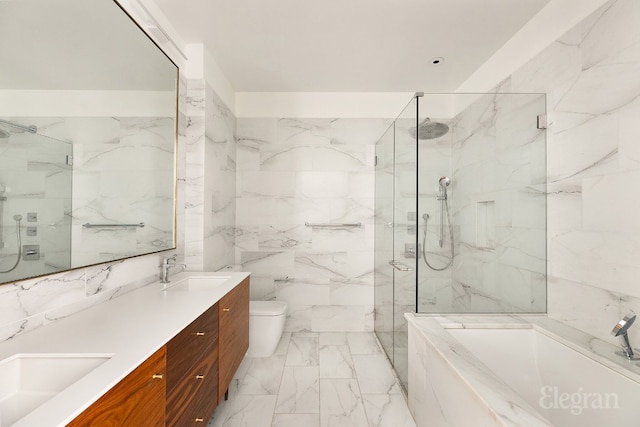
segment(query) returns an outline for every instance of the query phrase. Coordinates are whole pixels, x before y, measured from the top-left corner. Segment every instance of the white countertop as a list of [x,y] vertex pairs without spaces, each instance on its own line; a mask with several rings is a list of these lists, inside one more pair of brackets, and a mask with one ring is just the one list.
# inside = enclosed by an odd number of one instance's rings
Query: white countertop
[[0,344],[0,361],[19,353],[100,353],[113,355],[110,359],[72,385],[55,396],[13,425],[15,427],[33,427],[64,426],[125,377],[189,324],[247,277],[249,273],[224,271],[215,273],[187,272],[171,276],[171,286],[188,277],[229,276],[229,280],[218,286],[203,290],[177,291],[165,291],[160,283],[154,283],[105,303],[100,304]]

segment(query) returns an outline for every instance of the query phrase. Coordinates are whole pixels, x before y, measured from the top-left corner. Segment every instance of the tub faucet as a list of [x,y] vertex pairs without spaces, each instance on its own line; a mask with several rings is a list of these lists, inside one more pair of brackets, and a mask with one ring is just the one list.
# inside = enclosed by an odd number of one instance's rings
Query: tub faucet
[[637,316],[633,313],[629,313],[619,322],[615,325],[611,332],[615,336],[621,336],[623,340],[622,346],[623,352],[616,352],[616,353],[630,360],[639,360],[640,358],[634,355],[633,349],[630,343],[627,332],[634,322]]
[[160,282],[165,284],[170,282],[168,277],[168,273],[170,268],[175,266],[179,266],[186,269],[186,264],[181,264],[176,262],[177,260],[177,254],[172,255],[174,256],[164,258],[162,264],[162,269],[161,278]]

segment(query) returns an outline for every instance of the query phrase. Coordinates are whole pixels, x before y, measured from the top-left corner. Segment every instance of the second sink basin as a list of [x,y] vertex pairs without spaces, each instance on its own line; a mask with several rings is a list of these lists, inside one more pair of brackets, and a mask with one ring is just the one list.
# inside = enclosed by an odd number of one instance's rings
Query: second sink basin
[[2,426],[8,426],[26,415],[66,388],[80,379],[111,358],[111,354],[52,354],[26,353],[15,355],[0,361],[0,414]]
[[169,284],[165,289],[167,291],[202,291],[214,288],[228,281],[232,277],[228,276],[191,276],[189,277]]

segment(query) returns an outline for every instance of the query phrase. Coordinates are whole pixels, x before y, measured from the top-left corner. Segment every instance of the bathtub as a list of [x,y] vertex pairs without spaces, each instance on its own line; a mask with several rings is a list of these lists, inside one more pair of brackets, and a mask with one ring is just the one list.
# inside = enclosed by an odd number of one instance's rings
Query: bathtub
[[640,366],[615,354],[616,347],[541,316],[528,318],[500,317],[494,316],[442,317],[407,314],[409,329],[409,372],[408,399],[409,407],[419,427],[513,426],[600,427],[612,425],[640,426]]

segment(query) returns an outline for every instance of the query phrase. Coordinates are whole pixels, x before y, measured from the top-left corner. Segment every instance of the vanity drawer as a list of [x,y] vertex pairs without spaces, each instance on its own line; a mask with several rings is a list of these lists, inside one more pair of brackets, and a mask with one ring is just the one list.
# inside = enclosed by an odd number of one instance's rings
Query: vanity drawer
[[209,309],[184,329],[167,344],[167,391],[170,393],[187,374],[195,363],[196,364],[216,348],[218,339],[218,305],[216,304]]
[[199,426],[203,426],[207,424],[212,415],[217,403],[218,369],[218,351],[211,351],[206,357],[201,359],[167,395],[167,404],[166,423],[167,427]]

